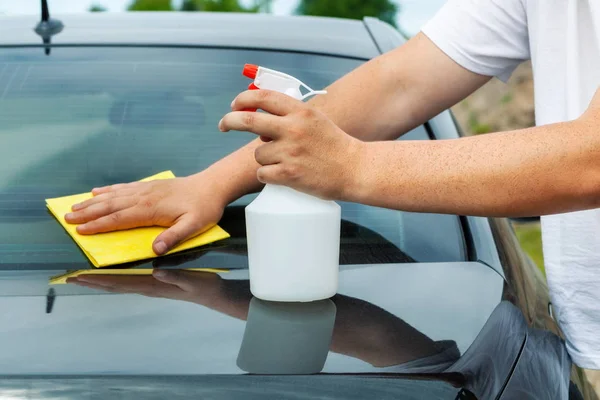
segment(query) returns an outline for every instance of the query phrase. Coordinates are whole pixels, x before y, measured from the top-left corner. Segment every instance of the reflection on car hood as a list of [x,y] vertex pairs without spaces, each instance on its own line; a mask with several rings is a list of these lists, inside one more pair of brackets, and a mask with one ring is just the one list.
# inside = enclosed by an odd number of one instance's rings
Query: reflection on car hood
[[[217,291],[205,285],[197,294],[211,293],[202,306],[191,302],[145,297],[131,294],[105,295],[100,292],[68,285],[56,288],[53,312],[46,314],[46,296],[0,296],[0,306],[4,311],[0,316],[0,375],[15,374],[103,375],[108,374],[240,374],[246,372],[238,366],[238,357],[247,325],[244,319],[253,317],[248,311],[251,300],[245,269],[224,274]],[[332,299],[335,304],[335,325],[330,350],[321,372],[344,373],[416,372],[406,365],[427,371],[427,363],[418,363],[419,359],[433,360],[434,367],[447,364],[470,346],[501,299],[503,280],[496,272],[479,263],[438,263],[434,264],[394,264],[349,266],[341,269],[339,294]],[[272,324],[292,324],[291,332],[306,330],[311,319],[316,321],[314,311],[288,310],[283,305]],[[13,272],[8,280],[0,279],[0,294],[7,287],[42,287],[48,283],[32,274]],[[319,326],[326,326],[332,308],[326,307]]]

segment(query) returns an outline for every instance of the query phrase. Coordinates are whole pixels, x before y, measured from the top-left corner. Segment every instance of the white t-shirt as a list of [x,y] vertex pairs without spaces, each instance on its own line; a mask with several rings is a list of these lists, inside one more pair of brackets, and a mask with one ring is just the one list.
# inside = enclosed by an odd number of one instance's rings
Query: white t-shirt
[[[527,59],[532,59],[535,85],[536,122],[538,126],[576,119],[586,110],[600,83],[600,0],[449,0],[436,16],[423,28],[423,32],[443,51],[459,64],[471,71],[507,80],[518,64]],[[542,217],[544,252],[547,277],[556,318],[566,337],[567,349],[574,362],[583,368],[600,369],[600,209]]]

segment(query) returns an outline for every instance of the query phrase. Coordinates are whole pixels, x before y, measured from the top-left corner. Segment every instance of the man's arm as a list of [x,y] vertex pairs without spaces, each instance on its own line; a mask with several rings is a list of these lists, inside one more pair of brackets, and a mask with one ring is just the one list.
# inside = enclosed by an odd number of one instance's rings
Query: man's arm
[[[337,125],[350,135],[363,141],[379,141],[395,139],[460,101],[490,80],[490,77],[473,73],[457,64],[424,35],[420,33],[400,47],[370,61],[338,80],[327,88],[328,94],[315,97],[307,103],[322,112]],[[256,179],[256,172],[260,165],[255,161],[254,152],[263,142],[257,139],[211,166],[209,170],[215,177],[226,177],[222,187],[226,201],[230,202],[246,194],[259,190],[262,184]]]
[[263,96],[250,92],[241,93],[235,101],[235,110],[256,107],[270,112],[250,119],[245,118],[243,112],[234,111],[226,116],[220,126],[222,130],[246,130],[274,140],[257,148],[256,158],[262,166],[256,173],[262,182],[285,185],[317,196],[409,211],[491,216],[521,216],[551,214],[600,207],[600,90],[584,115],[573,121],[505,133],[442,141],[384,142],[363,142],[346,134],[323,114],[302,103],[273,92]]
[[[423,143],[414,142],[378,143],[365,144],[355,182],[346,192],[347,200],[403,210],[489,216],[522,216],[543,215],[596,208],[600,205],[600,111],[593,106],[584,116],[574,121],[504,133],[452,140]],[[596,94],[595,102],[600,103],[600,94]]]

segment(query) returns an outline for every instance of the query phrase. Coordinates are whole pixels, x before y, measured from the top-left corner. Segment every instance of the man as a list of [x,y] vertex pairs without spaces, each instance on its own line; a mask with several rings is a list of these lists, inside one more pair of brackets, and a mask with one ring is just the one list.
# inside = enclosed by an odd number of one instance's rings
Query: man
[[[585,368],[600,369],[600,221],[600,181],[600,94],[594,95],[600,81],[600,3],[592,0],[450,0],[432,21],[409,43],[358,68],[329,87],[329,93],[304,104],[277,93],[266,91],[243,92],[232,102],[232,111],[218,124],[221,130],[249,131],[274,140],[267,143],[257,140],[196,175],[171,181],[118,185],[94,190],[95,198],[75,207],[66,219],[72,223],[85,223],[78,228],[83,235],[152,224],[170,227],[153,244],[157,255],[218,221],[226,204],[247,193],[259,190],[262,183],[284,184],[324,198],[358,202],[377,206],[412,211],[491,216],[518,216],[566,213],[543,218],[544,246],[547,274],[557,318],[566,335],[568,349],[575,362]],[[464,98],[495,76],[506,81],[518,63],[532,58],[535,78],[537,128],[456,140],[428,142],[389,142]],[[241,110],[258,107],[269,113],[249,113]]]

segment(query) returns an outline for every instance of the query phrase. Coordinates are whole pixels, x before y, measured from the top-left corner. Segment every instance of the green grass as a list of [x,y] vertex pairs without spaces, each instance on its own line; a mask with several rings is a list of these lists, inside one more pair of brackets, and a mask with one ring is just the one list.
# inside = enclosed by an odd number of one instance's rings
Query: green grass
[[478,134],[483,134],[492,132],[492,129],[490,125],[486,124],[478,124],[472,127],[472,129],[473,133]]
[[509,103],[513,100],[513,96],[512,93],[507,93],[500,99],[500,103],[504,105]]
[[531,223],[519,224],[515,223],[514,226],[517,237],[520,242],[523,249],[532,259],[544,273],[544,265],[542,249],[541,228],[539,223]]

